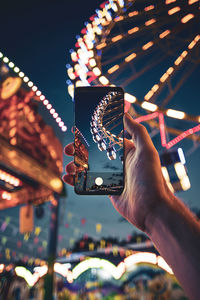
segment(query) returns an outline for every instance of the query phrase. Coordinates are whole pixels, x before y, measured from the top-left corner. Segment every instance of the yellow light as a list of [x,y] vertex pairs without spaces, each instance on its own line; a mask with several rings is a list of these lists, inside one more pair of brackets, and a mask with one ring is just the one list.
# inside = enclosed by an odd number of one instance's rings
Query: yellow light
[[175,70],[173,69],[175,68],[171,67],[165,72],[169,75]]
[[168,109],[166,112],[166,114],[167,116],[179,119],[183,119],[185,117],[185,113],[184,112],[171,109]]
[[99,76],[101,74],[101,70],[97,67],[96,66],[93,70],[93,73],[97,76]]
[[148,26],[149,26],[156,22],[156,19],[153,19],[153,18],[145,22],[145,25]]
[[184,191],[188,190],[188,188],[189,190],[191,186],[190,181],[188,176],[184,176],[186,177],[183,177],[180,181],[181,186]]
[[119,65],[114,65],[114,66],[110,68],[107,72],[110,74],[114,73],[115,71],[119,69]]
[[199,0],[189,0],[188,3],[190,5],[192,5],[194,3],[199,2]]
[[120,40],[120,38],[121,40],[123,36],[122,35],[118,35],[116,36],[111,39],[113,41],[111,42],[116,42]]
[[0,52],[0,58],[4,57],[3,56],[2,52]]
[[33,86],[33,82],[29,81],[28,84],[29,87],[32,87]]
[[128,62],[132,60],[136,57],[136,53],[133,53],[131,54],[125,58],[125,61]]
[[154,92],[151,90],[145,95],[144,99],[147,100],[148,100],[153,96]]
[[24,77],[25,74],[23,72],[19,72],[19,77]]
[[100,76],[102,77],[99,77],[99,81],[104,85],[108,85],[109,84],[109,80],[104,76]]
[[104,42],[100,44],[95,47],[99,50],[105,47],[106,47],[107,44]]
[[188,52],[186,50],[182,52],[181,57],[183,57],[183,58],[187,56]]
[[194,40],[197,42],[200,40],[200,35],[197,35]]
[[161,167],[163,175],[166,181],[169,182],[170,180],[168,171],[166,167],[162,166],[162,169]]
[[173,3],[177,1],[175,0],[166,0],[165,3],[167,5],[171,3]]
[[9,59],[6,57],[4,57],[3,60],[6,64],[7,63],[9,62]]
[[132,17],[138,15],[140,13],[138,11],[135,11],[131,12],[127,15],[130,17]]
[[13,62],[9,62],[9,64],[8,64],[10,68],[13,68],[14,67],[14,63]]
[[145,50],[149,49],[153,44],[153,42],[151,41],[142,46],[142,49]]
[[29,80],[29,79],[26,75],[23,79],[24,82],[28,82]]
[[157,110],[158,108],[159,107],[155,104],[148,102],[144,101],[143,103],[142,101],[141,107],[145,109],[153,112]]
[[113,20],[116,22],[118,22],[124,19],[124,17],[122,16],[120,16],[116,18]]
[[91,67],[97,66],[96,65],[96,60],[93,58],[89,60],[89,63]]
[[138,31],[139,31],[139,27],[135,27],[133,28],[129,30],[128,29],[128,34],[132,34]]
[[53,190],[55,190],[59,192],[61,192],[63,187],[62,180],[61,182],[60,178],[55,178],[50,180],[50,185],[52,186]]
[[193,41],[188,45],[188,49],[192,49],[196,44],[196,43],[197,42]]
[[71,97],[74,98],[74,84],[73,86],[72,84],[68,86],[68,92]]
[[157,260],[156,254],[152,253],[144,252],[140,253],[136,253],[132,255],[131,255],[124,259],[124,261],[126,268],[129,268],[136,264],[141,263],[145,263],[143,262],[149,263],[156,264]]
[[194,14],[189,14],[185,16],[184,16],[181,20],[182,23],[186,23],[193,18],[194,18]]
[[155,93],[159,88],[159,85],[157,84],[155,84],[152,88],[152,89]]
[[169,34],[170,34],[170,30],[164,30],[166,31],[162,32],[159,36],[161,39],[165,37]]
[[75,84],[76,87],[79,87],[84,86],[84,83],[80,80],[78,80]]
[[183,59],[181,56],[179,56],[174,63],[175,65],[179,65]]
[[161,256],[158,256],[157,258],[157,262],[158,266],[165,270],[166,271],[171,274],[173,274],[173,271],[172,270],[166,262]]
[[179,179],[181,179],[185,177],[186,175],[187,177],[186,171],[184,165],[180,162],[176,163],[175,162],[174,166],[176,173]]
[[180,11],[180,7],[176,6],[178,7],[175,7],[169,10],[168,13],[170,15],[172,15],[179,11]]
[[14,70],[14,72],[18,73],[20,70],[18,67],[15,67]]
[[88,53],[89,58],[95,57],[94,56],[94,51],[93,50],[89,50]]
[[144,11],[145,9],[145,11],[149,11],[153,9],[154,9],[154,5],[152,5],[145,7]]
[[125,93],[124,95],[124,99],[129,102],[132,103],[136,102],[136,97],[128,93]]
[[170,76],[166,73],[164,73],[160,79],[160,80],[162,83]]

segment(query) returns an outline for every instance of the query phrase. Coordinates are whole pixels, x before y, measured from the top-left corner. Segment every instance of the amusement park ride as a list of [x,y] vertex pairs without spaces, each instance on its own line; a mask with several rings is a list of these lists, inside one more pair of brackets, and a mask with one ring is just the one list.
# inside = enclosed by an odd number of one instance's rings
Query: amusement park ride
[[[185,139],[184,150],[187,156],[199,147],[200,115],[195,116],[168,106],[169,101],[181,102],[179,92],[187,86],[187,79],[197,80],[192,75],[199,66],[199,49],[200,41],[199,18],[200,14],[199,1],[195,0],[182,1],[174,0],[158,1],[153,4],[147,1],[117,0],[112,0],[102,3],[94,15],[90,17],[89,21],[85,22],[85,26],[77,37],[75,48],[70,50],[72,63],[67,65],[69,80],[67,81],[69,93],[73,99],[74,88],[79,86],[110,85],[122,86],[126,91],[135,91],[125,93],[125,111],[129,112],[137,122],[145,122],[152,138],[160,133],[160,144],[158,148],[161,159],[163,174],[171,190],[176,191],[186,190],[190,188],[190,182],[185,165],[185,159],[182,148],[175,146]],[[110,128],[104,127],[104,133],[99,126],[94,128],[94,120],[91,120],[91,131],[95,143],[97,143],[100,151],[107,151],[109,159],[114,159],[116,155],[115,146],[120,144],[120,140],[113,140],[112,127],[112,120],[108,123]],[[94,119],[97,114],[106,115],[106,106],[102,102],[92,117]],[[112,140],[113,147],[111,153],[104,139],[105,133],[108,139]],[[117,110],[115,117],[117,119]]]

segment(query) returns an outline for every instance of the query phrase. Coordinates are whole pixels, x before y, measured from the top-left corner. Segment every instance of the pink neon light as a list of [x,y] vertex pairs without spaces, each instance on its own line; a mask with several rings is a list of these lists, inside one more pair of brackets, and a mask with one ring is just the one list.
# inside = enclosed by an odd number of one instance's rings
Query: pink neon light
[[135,121],[139,123],[153,119],[154,119],[158,117],[159,121],[160,134],[161,138],[161,142],[162,146],[167,148],[168,149],[169,149],[176,144],[188,136],[197,132],[200,131],[200,124],[183,132],[179,135],[167,143],[166,138],[166,132],[163,113],[154,112],[154,113],[136,118]]

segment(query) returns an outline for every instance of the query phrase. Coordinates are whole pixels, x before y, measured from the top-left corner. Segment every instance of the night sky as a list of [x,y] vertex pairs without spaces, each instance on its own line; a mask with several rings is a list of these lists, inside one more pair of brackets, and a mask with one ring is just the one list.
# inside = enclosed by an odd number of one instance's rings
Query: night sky
[[[95,13],[95,10],[102,1],[81,0],[69,1],[8,1],[1,2],[1,15],[0,19],[1,33],[0,51],[13,61],[39,88],[42,92],[49,100],[60,115],[68,127],[68,131],[64,133],[59,132],[54,121],[49,118],[48,122],[52,125],[62,141],[63,146],[73,141],[73,135],[70,130],[73,125],[73,104],[70,97],[67,92],[66,80],[68,79],[65,65],[70,62],[69,49],[74,48],[76,41],[75,37],[81,30],[84,26],[84,22],[88,20],[91,15]],[[120,239],[124,238],[136,229],[125,221],[121,223],[119,214],[115,211],[107,197],[101,196],[78,196],[74,194],[73,188],[67,186],[67,197],[61,200],[61,210],[59,234],[59,250],[70,246],[76,239],[85,234],[91,235],[98,238],[101,236],[110,236],[117,237]],[[199,182],[200,148],[187,158],[187,167],[192,187],[188,192],[180,193],[177,195],[190,206],[200,208],[199,197]],[[187,97],[182,96],[181,100],[177,101],[178,105],[173,100],[172,105],[175,109],[184,110],[189,109],[191,113],[200,115],[200,102],[196,93],[198,90],[196,84],[191,94],[193,99],[193,109],[189,108]],[[45,216],[41,221],[35,220],[36,226],[42,226],[42,231],[40,237],[44,242],[48,237],[48,222],[49,214],[48,203],[44,206],[46,211]],[[15,208],[0,212],[0,221],[4,220],[6,216],[11,216],[12,228],[18,227],[18,217],[19,209]],[[97,222],[103,224],[101,233],[96,235],[96,226]],[[85,225],[81,227],[81,218],[87,219]],[[64,158],[65,166],[70,160],[70,158]],[[190,81],[187,86],[195,83]],[[9,231],[4,233],[9,236]],[[28,250],[32,251],[30,245]]]

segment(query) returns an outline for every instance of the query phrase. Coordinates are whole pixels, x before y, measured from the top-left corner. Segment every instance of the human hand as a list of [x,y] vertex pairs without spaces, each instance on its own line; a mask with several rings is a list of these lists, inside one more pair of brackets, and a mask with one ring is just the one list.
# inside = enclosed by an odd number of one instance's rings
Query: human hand
[[[124,121],[124,126],[133,139],[131,140],[124,139],[125,153],[125,185],[123,193],[119,196],[109,196],[110,200],[117,211],[131,223],[140,229],[146,232],[146,219],[150,213],[151,214],[155,207],[159,206],[160,202],[167,197],[168,193],[171,193],[168,188],[162,174],[159,156],[144,125],[139,124],[133,120],[129,114],[125,114]],[[76,173],[76,165],[71,161],[66,167],[67,174],[62,178],[67,183],[73,186],[75,171]],[[65,146],[65,154],[72,156],[74,155],[74,143]]]

